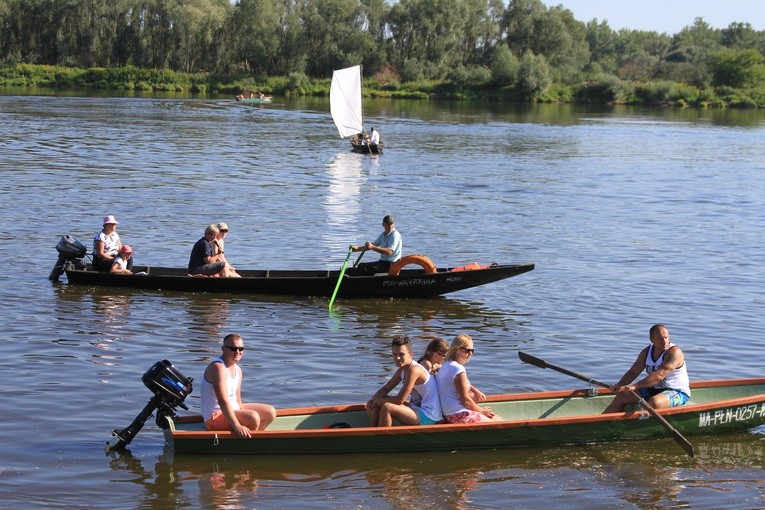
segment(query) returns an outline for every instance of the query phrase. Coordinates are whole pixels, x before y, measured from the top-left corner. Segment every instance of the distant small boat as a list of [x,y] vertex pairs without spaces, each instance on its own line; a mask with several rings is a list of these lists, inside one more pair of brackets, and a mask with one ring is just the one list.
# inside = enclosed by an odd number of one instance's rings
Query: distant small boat
[[330,91],[330,109],[333,120],[342,138],[351,137],[351,145],[354,152],[365,154],[380,154],[383,150],[383,143],[375,144],[367,144],[364,137],[361,74],[361,66],[355,66],[334,71]]
[[267,97],[259,98],[244,98],[236,97],[237,102],[248,103],[256,104],[265,103],[271,103],[272,101],[272,97],[270,96],[265,96]]
[[[404,452],[562,446],[616,441],[670,439],[665,428],[645,410],[635,407],[623,413],[601,414],[613,397],[611,391],[584,389],[488,396],[486,404],[505,421],[465,424],[444,424],[421,426],[369,427],[364,404],[325,406],[278,410],[276,420],[264,431],[254,432],[251,438],[241,439],[229,431],[207,431],[200,416],[162,416],[166,419],[165,438],[177,453],[240,454],[315,454],[374,452]],[[678,430],[687,436],[720,434],[746,430],[765,424],[765,379],[748,379],[704,381],[692,383],[692,401],[682,406],[657,411]]]

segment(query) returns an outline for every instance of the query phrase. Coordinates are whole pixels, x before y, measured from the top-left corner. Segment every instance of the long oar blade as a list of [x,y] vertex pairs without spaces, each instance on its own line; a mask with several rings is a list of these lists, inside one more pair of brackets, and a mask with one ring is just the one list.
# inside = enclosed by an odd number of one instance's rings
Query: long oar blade
[[348,253],[340,271],[339,276],[328,306],[329,310],[331,311],[334,302],[345,272],[348,262],[353,251],[353,247],[351,246],[348,251]]
[[[692,444],[635,391],[631,391],[632,395],[637,398],[640,404],[655,418],[659,421],[666,430],[672,435],[675,440],[686,452],[689,456],[693,457],[695,453]],[[589,383],[608,388],[607,384],[570,370],[550,364],[541,359],[519,351],[518,355],[521,361],[544,369],[548,368],[587,382]]]

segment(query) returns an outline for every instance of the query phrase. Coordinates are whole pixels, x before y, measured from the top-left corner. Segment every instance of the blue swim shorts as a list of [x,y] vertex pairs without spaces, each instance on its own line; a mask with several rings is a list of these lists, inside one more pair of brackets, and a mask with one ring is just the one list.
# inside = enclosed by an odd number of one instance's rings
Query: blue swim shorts
[[426,415],[421,408],[415,406],[415,410],[418,416],[420,426],[421,425],[432,425],[440,423],[440,420],[438,421],[433,420]]
[[670,407],[677,407],[686,404],[690,399],[689,395],[679,390],[669,389],[645,388],[640,388],[636,391],[646,400],[650,400],[654,395],[663,394],[668,397],[670,403]]

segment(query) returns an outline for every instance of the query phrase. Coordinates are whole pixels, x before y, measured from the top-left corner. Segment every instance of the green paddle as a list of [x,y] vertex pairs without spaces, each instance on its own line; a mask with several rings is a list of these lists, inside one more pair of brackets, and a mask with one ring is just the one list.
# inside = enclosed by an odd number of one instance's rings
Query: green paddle
[[[692,444],[679,432],[635,391],[631,390],[632,395],[637,398],[640,404],[654,417],[659,420],[663,427],[667,430],[686,452],[690,457],[694,457],[694,450]],[[543,369],[548,368],[601,387],[610,388],[607,384],[590,378],[586,376],[555,365],[549,364],[543,360],[519,351],[518,355],[522,362],[528,363]]]
[[338,291],[348,263],[350,257],[353,250],[353,246],[350,246],[345,260],[340,271],[338,280],[334,289],[331,299],[329,303],[329,310],[331,311],[336,295]]
[[356,268],[360,262],[364,254],[367,250],[365,247],[361,252],[360,254],[353,265],[354,268]]

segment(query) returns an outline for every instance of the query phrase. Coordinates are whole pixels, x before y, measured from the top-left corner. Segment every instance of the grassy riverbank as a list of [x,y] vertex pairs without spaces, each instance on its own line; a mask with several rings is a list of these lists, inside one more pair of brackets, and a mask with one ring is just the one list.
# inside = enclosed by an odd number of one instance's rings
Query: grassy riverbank
[[[758,108],[765,107],[765,85],[747,89],[736,89],[725,86],[700,89],[688,84],[667,81],[635,82],[620,80],[611,76],[576,84],[555,83],[531,97],[525,97],[512,87],[498,87],[490,82],[477,80],[473,82],[434,81],[400,82],[379,75],[364,78],[364,94],[370,97],[417,99],[438,99],[532,102],[557,102],[591,104],[663,105],[674,106]],[[183,73],[166,70],[136,68],[132,67],[83,69],[70,67],[19,64],[0,68],[0,86],[29,87],[46,87],[63,90],[77,89],[188,92],[198,94],[236,94],[244,90],[261,90],[270,95],[283,96],[325,96],[329,94],[330,79],[312,79],[301,73],[295,73],[285,77],[258,77]]]

